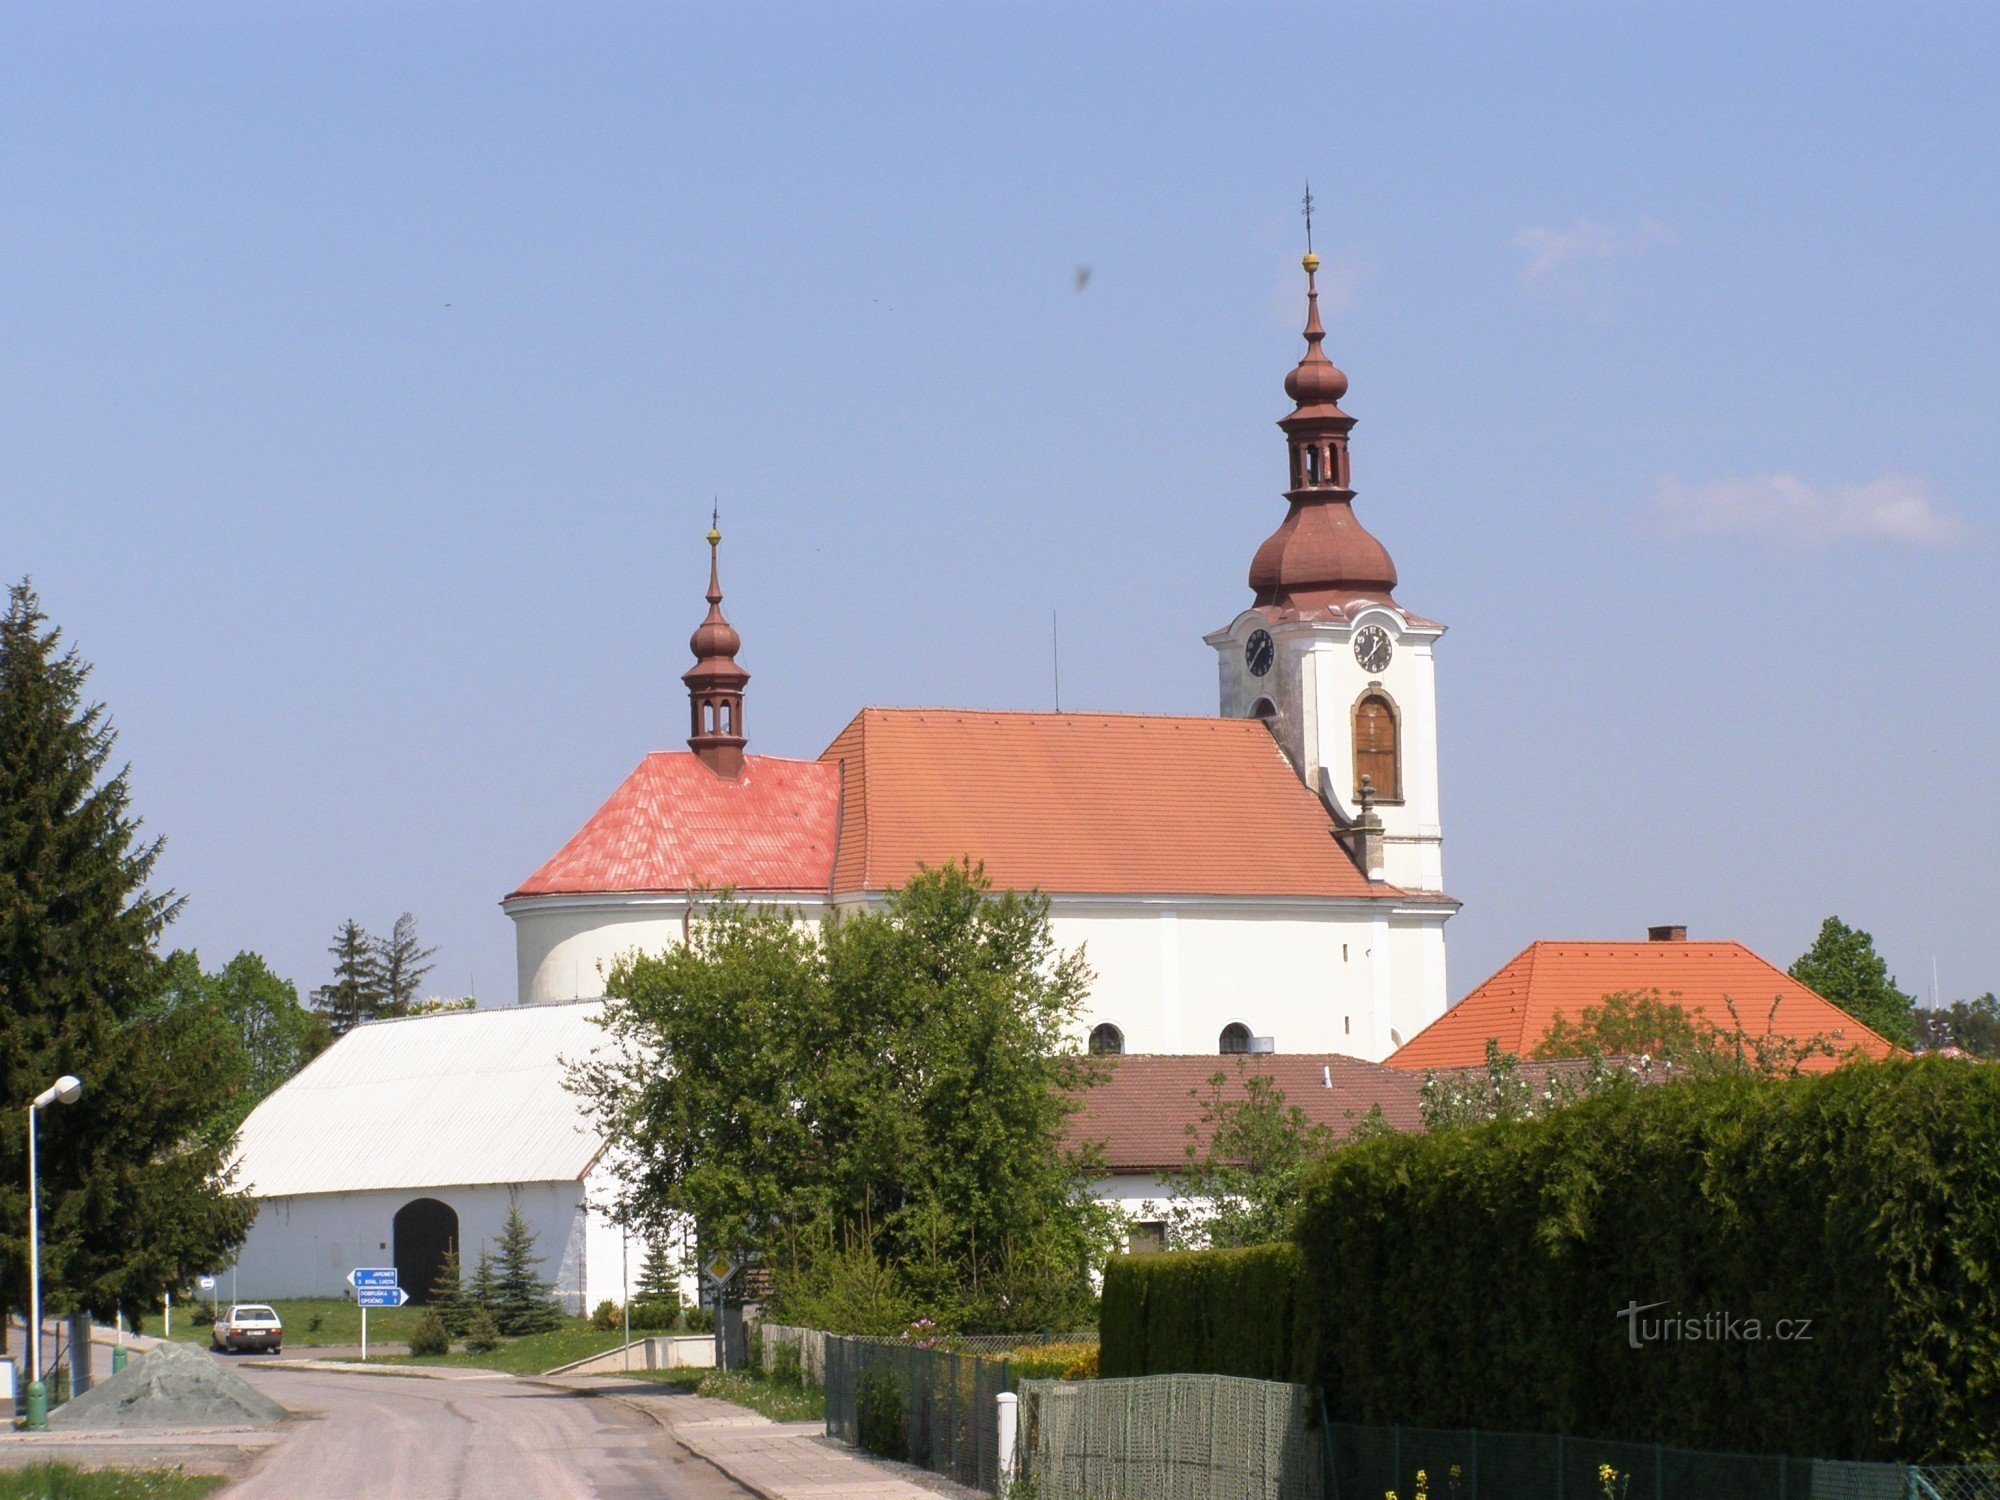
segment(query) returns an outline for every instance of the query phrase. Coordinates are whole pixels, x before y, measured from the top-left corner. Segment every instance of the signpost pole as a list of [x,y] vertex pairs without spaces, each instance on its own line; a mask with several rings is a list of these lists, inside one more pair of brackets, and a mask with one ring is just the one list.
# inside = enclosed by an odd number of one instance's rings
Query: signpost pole
[[361,1336],[361,1361],[365,1363],[367,1358],[367,1318],[368,1304],[364,1300],[360,1306]]

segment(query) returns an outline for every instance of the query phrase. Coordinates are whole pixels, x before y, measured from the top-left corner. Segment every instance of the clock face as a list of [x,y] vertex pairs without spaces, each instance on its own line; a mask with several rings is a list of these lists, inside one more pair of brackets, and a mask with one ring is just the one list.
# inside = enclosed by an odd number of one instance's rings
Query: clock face
[[1253,675],[1260,677],[1268,673],[1273,663],[1274,649],[1272,638],[1266,630],[1260,628],[1252,632],[1245,643],[1245,662]]
[[1378,673],[1385,669],[1393,656],[1393,644],[1385,631],[1376,626],[1368,626],[1357,633],[1353,640],[1353,649],[1357,661],[1367,672]]

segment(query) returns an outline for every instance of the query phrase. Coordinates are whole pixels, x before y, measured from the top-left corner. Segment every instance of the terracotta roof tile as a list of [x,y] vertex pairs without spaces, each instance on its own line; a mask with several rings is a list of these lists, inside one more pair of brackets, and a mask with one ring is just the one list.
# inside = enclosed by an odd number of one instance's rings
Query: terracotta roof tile
[[1251,720],[1129,715],[864,709],[821,756],[844,769],[840,848],[834,872],[835,891],[877,891],[902,884],[923,864],[935,867],[966,856],[983,863],[995,887],[1081,893],[1402,898],[1400,890],[1367,881],[1332,835],[1332,823],[1262,724]]
[[[1504,1051],[1525,1057],[1532,1053],[1560,1013],[1575,1021],[1608,994],[1624,991],[1652,992],[1727,1029],[1735,1025],[1725,1001],[1733,1001],[1745,1031],[1761,1033],[1768,1024],[1775,1033],[1801,1041],[1822,1035],[1867,1057],[1883,1057],[1895,1050],[1889,1042],[1740,943],[1729,941],[1594,942],[1538,941],[1527,948],[1388,1059],[1389,1066],[1414,1071],[1475,1066],[1484,1063],[1486,1040],[1493,1037]],[[1837,1065],[1837,1060],[1821,1057],[1807,1061],[1808,1070],[1821,1071]]]
[[1284,1102],[1343,1137],[1378,1103],[1390,1125],[1405,1133],[1421,1132],[1420,1080],[1407,1073],[1339,1054],[1270,1054],[1247,1056],[1137,1054],[1100,1060],[1109,1067],[1105,1080],[1082,1094],[1080,1108],[1068,1121],[1071,1141],[1100,1143],[1111,1171],[1126,1174],[1175,1170],[1185,1165],[1189,1141],[1206,1142],[1201,1120],[1212,1076],[1225,1074],[1225,1097],[1242,1097],[1245,1077],[1269,1076],[1286,1097]]
[[832,871],[839,812],[839,768],[820,762],[748,755],[741,774],[732,780],[709,770],[691,751],[650,753],[583,827],[508,898],[558,894],[677,891],[730,887],[745,891],[825,891]]

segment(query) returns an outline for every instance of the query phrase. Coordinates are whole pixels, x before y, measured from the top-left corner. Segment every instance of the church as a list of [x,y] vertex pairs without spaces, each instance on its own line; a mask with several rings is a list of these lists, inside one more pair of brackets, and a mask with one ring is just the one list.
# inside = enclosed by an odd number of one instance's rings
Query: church
[[1394,562],[1355,513],[1345,375],[1324,353],[1314,256],[1306,256],[1304,355],[1286,377],[1284,510],[1249,562],[1249,602],[1205,639],[1218,655],[1218,706],[1214,717],[863,707],[809,760],[751,753],[742,637],[724,614],[719,533],[711,529],[707,610],[691,637],[687,749],[651,751],[568,841],[501,901],[517,935],[518,1004],[369,1023],[348,1034],[253,1111],[240,1135],[236,1179],[261,1209],[239,1259],[240,1284],[260,1298],[341,1294],[352,1266],[395,1264],[405,1287],[421,1295],[449,1245],[469,1268],[515,1207],[528,1219],[561,1296],[575,1310],[626,1297],[640,1266],[605,1207],[615,1188],[605,1142],[565,1085],[565,1068],[595,1050],[606,975],[619,956],[673,946],[718,895],[784,909],[806,925],[879,903],[921,867],[974,860],[997,888],[1043,892],[1057,944],[1083,951],[1096,977],[1075,1043],[1128,1059],[1091,1098],[1086,1123],[1110,1149],[1098,1196],[1126,1206],[1138,1236],[1191,1110],[1187,1085],[1220,1053],[1295,1072],[1314,1116],[1337,1124],[1375,1106],[1413,1123],[1415,1080],[1380,1063],[1446,1013],[1445,926],[1459,906],[1443,888],[1434,652],[1444,628],[1399,603]]
[[1458,906],[1443,890],[1434,650],[1444,628],[1396,601],[1397,568],[1355,513],[1345,375],[1323,352],[1314,256],[1307,256],[1305,354],[1284,382],[1295,408],[1281,420],[1289,481],[1282,518],[1250,559],[1250,603],[1205,640],[1218,653],[1219,691],[1216,717],[862,708],[812,761],[750,754],[741,637],[723,615],[718,534],[711,529],[708,611],[691,638],[688,750],[650,753],[572,838],[502,902],[515,924],[521,1003],[597,998],[617,956],[678,943],[701,903],[720,891],[790,910],[806,923],[877,902],[919,868],[967,858],[983,864],[995,887],[1045,892],[1057,943],[1084,950],[1097,978],[1082,1039],[1097,1051],[1184,1054],[1274,1051],[1384,1058],[1443,1014],[1447,999],[1444,927]]

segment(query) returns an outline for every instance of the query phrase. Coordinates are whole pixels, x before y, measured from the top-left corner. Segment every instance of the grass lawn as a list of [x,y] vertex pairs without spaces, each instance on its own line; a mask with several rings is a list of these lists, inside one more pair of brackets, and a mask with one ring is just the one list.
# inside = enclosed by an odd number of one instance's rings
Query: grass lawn
[[[360,1344],[360,1308],[344,1298],[283,1299],[258,1305],[272,1306],[283,1324],[285,1346],[319,1347]],[[370,1342],[405,1342],[419,1309],[413,1307],[369,1309],[368,1328]],[[172,1333],[173,1342],[211,1344],[211,1327],[192,1324],[193,1304],[175,1303]],[[162,1332],[160,1318],[148,1317],[143,1332],[157,1336]],[[226,1317],[230,1302],[220,1303],[222,1314]]]
[[776,1421],[823,1421],[825,1417],[825,1391],[801,1386],[795,1382],[774,1380],[757,1371],[719,1371],[695,1368],[630,1372],[633,1377],[686,1388],[699,1395],[728,1401],[751,1408]]
[[[392,1356],[383,1363],[486,1368],[517,1374],[539,1374],[573,1361],[620,1347],[623,1341],[621,1331],[597,1331],[586,1318],[574,1318],[551,1332],[504,1340],[500,1348],[484,1354],[455,1349],[448,1355],[422,1357]],[[374,1331],[371,1317],[371,1338]]]
[[0,1500],[195,1500],[213,1493],[227,1482],[223,1476],[189,1475],[177,1469],[131,1471],[79,1469],[67,1464],[35,1464],[16,1469],[0,1469]]

